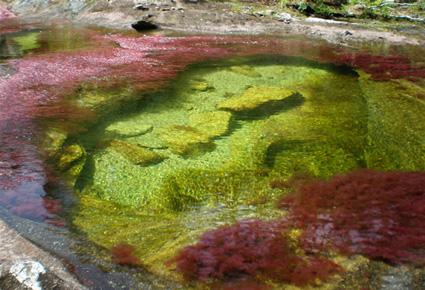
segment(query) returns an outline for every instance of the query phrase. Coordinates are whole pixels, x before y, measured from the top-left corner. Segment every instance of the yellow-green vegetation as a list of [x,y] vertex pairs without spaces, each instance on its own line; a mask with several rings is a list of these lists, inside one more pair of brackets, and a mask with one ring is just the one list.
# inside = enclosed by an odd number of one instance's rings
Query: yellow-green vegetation
[[154,151],[123,141],[117,140],[113,140],[109,142],[109,148],[110,148],[119,153],[132,163],[136,165],[146,166],[149,165],[161,162],[165,158],[158,153],[152,152]]
[[186,245],[194,243],[199,236],[205,231],[229,223],[229,224],[241,219],[260,217],[265,218],[275,218],[281,216],[281,211],[271,209],[267,206],[263,205],[257,207],[247,206],[241,206],[234,208],[219,207],[213,208],[208,207],[180,212],[165,212],[157,213],[140,209],[129,208],[87,195],[81,195],[78,211],[73,220],[73,225],[87,233],[88,238],[104,248],[109,249],[120,243],[128,243],[136,247],[136,253],[148,270],[158,275],[181,281],[181,277],[173,270],[173,266],[168,267],[164,264],[176,255],[178,250]]
[[190,84],[190,88],[196,91],[200,91],[203,92],[214,89],[206,82],[204,81],[192,81]]
[[280,101],[291,96],[296,92],[279,87],[252,87],[244,91],[240,96],[232,97],[223,101],[218,104],[218,109],[228,110],[235,111],[242,111],[254,109],[266,103],[274,101]]
[[63,150],[58,162],[59,167],[61,170],[65,170],[69,168],[72,164],[73,163],[81,159],[85,154],[84,149],[78,144],[73,144],[66,146]]
[[238,66],[231,66],[229,71],[250,77],[261,77],[261,74],[260,74],[256,71],[254,67],[247,65],[242,65]]
[[113,135],[117,135],[123,137],[132,137],[145,134],[146,133],[152,130],[153,126],[149,124],[146,124],[132,120],[128,121],[121,121],[113,123],[105,128],[105,133],[108,134]]
[[41,32],[30,32],[23,35],[20,35],[12,38],[12,40],[18,44],[20,48],[23,52],[39,48],[40,44],[38,40],[40,33]]
[[58,167],[63,173],[65,178],[70,185],[74,186],[80,174],[84,167],[86,160],[86,153],[84,149],[81,145],[77,144],[71,144],[65,146],[59,154],[58,163]]
[[[352,74],[341,75],[328,70],[306,66],[279,64],[256,65],[255,69],[262,77],[254,78],[235,73],[225,67],[219,70],[195,69],[182,76],[169,91],[155,93],[141,110],[122,120],[118,118],[113,122],[108,121],[108,129],[116,125],[136,129],[142,124],[152,129],[144,134],[119,140],[116,136],[114,150],[96,150],[92,157],[91,182],[85,189],[88,194],[93,193],[102,198],[137,208],[144,207],[159,210],[182,210],[200,205],[223,204],[230,207],[240,204],[266,202],[273,198],[273,192],[267,184],[272,178],[289,178],[295,171],[322,177],[327,177],[356,168],[364,164],[363,150],[366,133],[366,103],[362,96],[358,81]],[[201,77],[216,89],[205,91],[194,91],[189,85],[193,80],[192,76]],[[161,162],[138,162],[133,158],[138,151],[149,152],[155,161],[157,156],[168,156]],[[248,115],[240,115],[239,108],[250,109]],[[217,107],[233,109],[237,112],[217,111]],[[96,137],[99,143],[101,135]]]
[[366,75],[362,74],[360,81],[364,94],[368,102],[368,140],[366,152],[367,167],[382,170],[425,170],[425,104],[424,100],[425,92],[424,88],[414,83],[404,80],[399,80],[383,82],[375,82],[369,79]]
[[107,83],[87,83],[82,85],[77,92],[73,97],[74,104],[81,108],[90,109],[105,114],[111,111],[117,110],[121,105],[132,100],[136,100],[140,97],[134,89],[124,84],[121,86],[108,85]]

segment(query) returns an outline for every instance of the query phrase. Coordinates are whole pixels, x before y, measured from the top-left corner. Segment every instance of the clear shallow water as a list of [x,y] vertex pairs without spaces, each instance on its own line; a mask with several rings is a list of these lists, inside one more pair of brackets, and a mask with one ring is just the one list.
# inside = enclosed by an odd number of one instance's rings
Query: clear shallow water
[[[181,275],[171,266],[163,266],[182,248],[196,242],[202,232],[245,219],[276,220],[286,213],[276,207],[277,201],[292,189],[277,189],[275,185],[297,175],[328,179],[335,175],[361,168],[370,168],[378,170],[424,171],[424,155],[423,67],[419,59],[405,58],[408,53],[391,49],[374,53],[345,51],[316,42],[287,39],[228,37],[140,37],[104,34],[99,32],[68,29],[62,41],[51,41],[53,32],[30,31],[3,35],[2,56],[8,66],[3,72],[1,100],[1,203],[13,213],[31,219],[69,228],[107,251],[94,252],[99,259],[111,260],[109,250],[118,245],[132,245],[135,256],[154,277],[182,283]],[[349,271],[329,281],[331,287],[357,287],[380,282],[358,278],[360,271],[379,272],[378,280],[393,270],[389,265],[364,259],[330,255]],[[420,283],[408,275],[421,275],[420,269],[408,268],[399,283]],[[80,247],[78,253],[84,255],[94,251]]]

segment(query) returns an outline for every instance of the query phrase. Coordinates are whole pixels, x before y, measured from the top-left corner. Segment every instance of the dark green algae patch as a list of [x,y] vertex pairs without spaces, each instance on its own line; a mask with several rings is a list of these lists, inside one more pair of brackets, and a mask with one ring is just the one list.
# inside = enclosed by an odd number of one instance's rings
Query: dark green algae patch
[[[425,91],[422,80],[415,82],[404,80],[375,81],[365,73],[345,67],[323,65],[298,58],[264,56],[193,65],[168,87],[149,94],[138,93],[126,84],[113,90],[90,85],[82,86],[78,93],[66,100],[83,108],[93,109],[100,113],[93,125],[68,136],[61,130],[56,129],[49,132],[51,149],[49,154],[78,193],[79,201],[71,216],[74,228],[95,243],[108,249],[120,244],[129,244],[135,247],[134,253],[148,270],[158,275],[178,281],[182,278],[171,266],[164,266],[182,247],[195,243],[202,232],[243,219],[259,218],[267,220],[282,216],[283,212],[276,209],[275,205],[282,192],[271,187],[275,180],[287,180],[296,175],[305,175],[324,179],[360,168],[369,168],[379,170],[425,171]],[[334,256],[349,271],[365,264],[365,258],[350,259]],[[328,287],[346,286],[348,280],[337,276]]]

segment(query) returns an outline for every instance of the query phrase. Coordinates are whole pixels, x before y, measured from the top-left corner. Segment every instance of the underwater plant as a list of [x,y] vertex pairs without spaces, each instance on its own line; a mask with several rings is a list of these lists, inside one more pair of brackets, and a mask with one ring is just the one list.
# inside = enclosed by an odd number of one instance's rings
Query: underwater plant
[[387,80],[405,78],[411,80],[416,80],[425,78],[425,67],[413,66],[408,58],[400,56],[382,56],[367,54],[360,54],[343,54],[339,57],[339,61],[350,66],[362,69],[367,73],[371,75],[374,80],[379,81],[385,81]]
[[202,282],[213,282],[217,280],[227,283],[234,280],[238,281],[246,277],[269,279],[280,282],[292,283],[299,286],[313,284],[318,280],[324,280],[332,275],[342,271],[340,267],[331,261],[317,256],[311,256],[305,257],[299,256],[287,236],[288,232],[284,222],[277,221],[244,220],[233,225],[221,227],[204,233],[197,244],[189,246],[181,250],[171,262],[175,262],[178,271],[182,273],[186,280],[198,280]]
[[425,265],[425,191],[425,172],[378,172],[370,170],[359,170],[344,175],[336,176],[328,181],[316,181],[305,184],[299,187],[297,192],[282,199],[280,205],[289,209],[289,219],[298,227],[304,230],[301,240],[303,247],[315,252],[333,247],[345,254],[361,254],[370,258],[392,263],[411,263],[419,265]]
[[116,244],[111,250],[112,258],[113,262],[120,265],[133,266],[141,266],[142,264],[140,260],[135,254],[135,247],[131,245],[127,244]]

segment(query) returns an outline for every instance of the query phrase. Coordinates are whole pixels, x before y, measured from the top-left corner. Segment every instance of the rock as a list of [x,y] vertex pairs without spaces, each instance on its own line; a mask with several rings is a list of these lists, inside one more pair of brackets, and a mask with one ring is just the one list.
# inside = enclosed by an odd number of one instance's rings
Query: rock
[[201,131],[191,126],[185,125],[175,125],[160,129],[160,138],[164,141],[172,152],[176,154],[182,155],[186,155],[194,153],[202,150],[202,145],[210,144],[210,139],[208,135]]
[[256,16],[263,17],[268,17],[273,15],[277,12],[275,10],[267,9],[269,10],[258,11],[254,12],[255,17]]
[[209,145],[213,139],[225,134],[228,130],[231,118],[231,114],[227,112],[214,111],[216,112],[211,112],[195,113],[189,116],[189,125],[176,125],[161,129],[160,138],[167,144],[171,151],[177,154],[184,155],[190,154],[196,152],[202,151],[204,145]]
[[23,238],[15,231],[11,229],[0,219],[0,289],[14,289],[25,290],[30,289],[34,290],[43,289],[86,289],[84,286],[80,285],[74,277],[68,273],[60,261],[49,254],[38,248],[28,241]]
[[228,131],[231,118],[231,113],[222,111],[211,112],[199,113],[190,115],[189,119],[190,124],[206,135],[211,139],[217,137],[224,135]]
[[118,135],[122,137],[133,137],[142,135],[152,131],[153,127],[152,125],[136,121],[130,120],[128,121],[121,121],[110,124],[109,126],[105,128],[105,133],[107,134],[114,135]]
[[261,77],[261,74],[257,73],[253,67],[246,65],[241,65],[239,66],[234,66],[230,67],[230,70],[235,73],[236,73],[250,77]]
[[79,13],[86,7],[87,3],[87,1],[85,0],[71,0],[73,1],[68,1],[68,7],[70,11],[74,14],[78,14]]
[[65,147],[62,154],[59,159],[58,165],[61,170],[65,170],[70,168],[74,162],[78,161],[79,160],[85,156],[85,152],[83,148],[79,145],[77,144],[73,144]]
[[275,19],[281,22],[283,22],[287,24],[292,22],[293,20],[293,18],[291,14],[282,12],[283,13],[280,13],[274,16]]
[[348,16],[349,15],[355,16],[357,17],[363,15],[366,9],[366,6],[363,4],[355,4],[357,5],[349,6],[347,9]]
[[11,75],[15,73],[15,70],[11,68],[11,67],[6,64],[0,64],[0,78],[7,78],[11,76]]
[[218,104],[218,109],[234,111],[238,112],[243,111],[254,109],[266,103],[274,101],[279,101],[291,96],[295,94],[295,92],[284,88],[276,87],[251,87],[244,91],[241,95],[227,99],[223,101]]
[[346,22],[329,19],[326,19],[314,17],[309,17],[305,19],[305,22],[310,23],[316,23],[333,24],[340,24],[347,25],[348,23]]
[[407,267],[394,267],[381,274],[381,281],[380,290],[405,290],[414,289],[414,285],[413,281],[412,274]]
[[195,81],[190,83],[190,87],[192,90],[204,92],[207,91],[214,89],[213,87],[209,86],[210,85],[206,82],[202,81]]
[[53,157],[57,155],[60,151],[67,137],[67,133],[60,129],[57,128],[53,128],[48,130],[45,134],[42,147],[46,153],[48,157]]
[[135,23],[131,24],[132,28],[134,28],[136,31],[141,32],[153,30],[155,30],[159,28],[159,26],[151,22],[143,20],[141,20]]
[[137,145],[118,140],[112,140],[108,146],[119,153],[128,160],[132,163],[136,165],[145,166],[152,165],[161,162],[164,158],[164,157],[156,153],[151,150],[141,147]]

